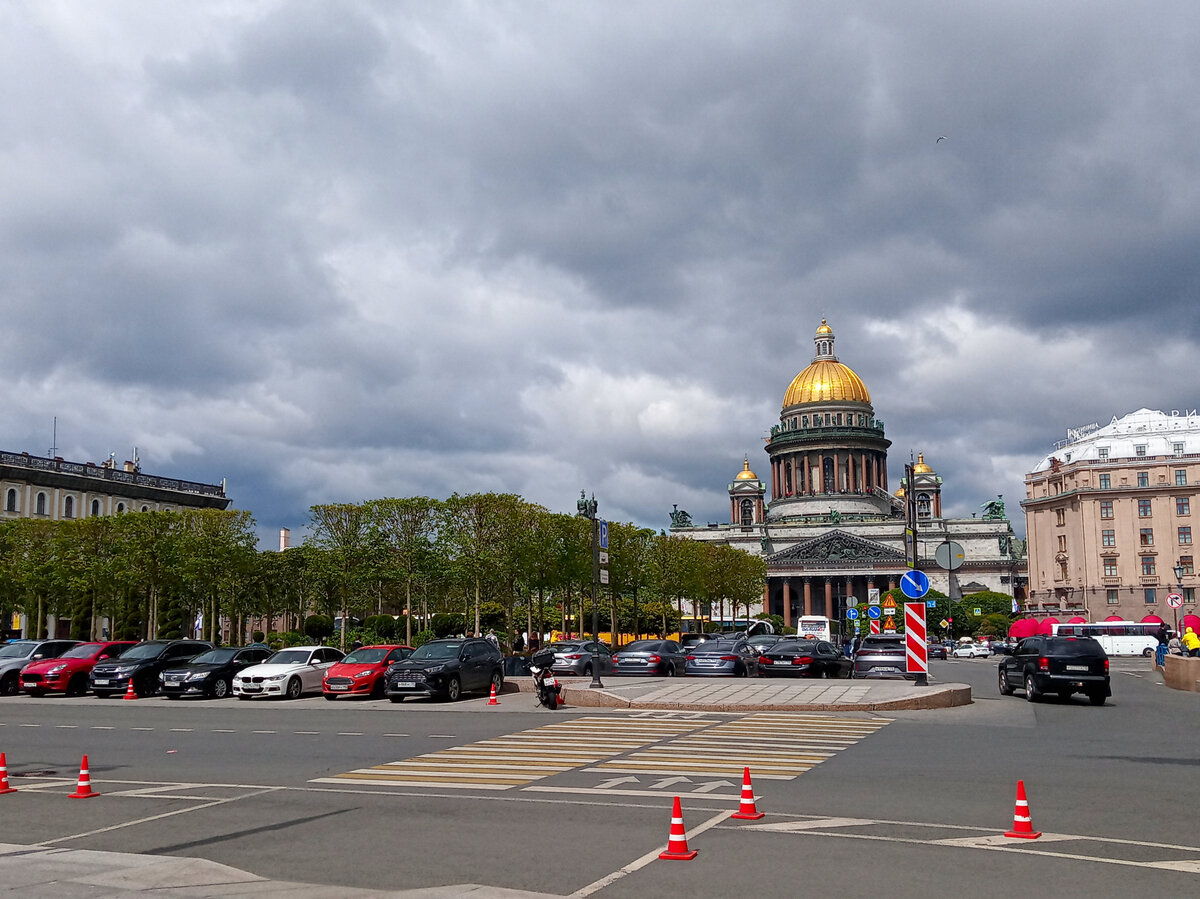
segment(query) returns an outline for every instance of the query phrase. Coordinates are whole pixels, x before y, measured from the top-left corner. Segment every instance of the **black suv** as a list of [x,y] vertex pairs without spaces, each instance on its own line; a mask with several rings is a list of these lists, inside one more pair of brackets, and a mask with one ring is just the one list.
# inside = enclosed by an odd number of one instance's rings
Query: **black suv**
[[1024,689],[1028,701],[1037,703],[1044,694],[1053,693],[1064,699],[1077,692],[1085,694],[1093,705],[1102,705],[1111,694],[1108,656],[1095,639],[1052,636],[1034,636],[1022,639],[1011,654],[999,662],[998,676],[1000,693],[1009,696],[1017,689]]
[[165,668],[175,666],[190,659],[203,652],[214,649],[213,645],[207,641],[189,640],[147,640],[128,649],[118,658],[99,662],[90,673],[89,687],[100,698],[125,692],[132,678],[135,692],[139,697],[157,694],[160,684],[159,675]]
[[498,648],[485,639],[471,638],[433,640],[420,646],[406,659],[389,666],[386,675],[386,694],[392,702],[400,702],[407,696],[438,696],[455,702],[464,692],[489,690],[493,684],[499,693],[503,682],[503,658]]
[[168,667],[159,674],[160,689],[164,697],[173,698],[185,695],[207,696],[220,699],[230,695],[233,676],[244,668],[264,662],[272,653],[268,647],[253,646],[244,648],[224,647],[210,650],[199,654],[183,665]]

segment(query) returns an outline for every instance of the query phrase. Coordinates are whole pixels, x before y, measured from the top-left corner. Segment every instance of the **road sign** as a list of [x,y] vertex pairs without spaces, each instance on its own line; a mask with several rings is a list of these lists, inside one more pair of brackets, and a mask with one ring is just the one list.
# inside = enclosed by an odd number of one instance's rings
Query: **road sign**
[[901,589],[904,595],[912,599],[921,599],[929,590],[929,579],[923,572],[914,569],[905,573],[901,578],[900,583]]
[[869,618],[873,621],[877,621],[880,619],[882,612],[880,607],[874,605],[868,607],[867,611]]
[[981,616],[982,614],[982,609],[978,607],[974,608],[973,612],[975,616]]
[[940,622],[940,627],[944,628],[943,629],[948,627],[949,623],[949,621],[943,618]]
[[889,596],[883,601],[883,608],[886,610],[895,610],[897,606],[895,599]]
[[905,603],[906,673],[918,674],[918,683],[922,683],[923,677],[928,671],[925,606],[922,602]]
[[609,556],[606,551],[602,551],[598,553],[599,557],[599,563],[601,566],[605,566],[609,564]]
[[885,621],[883,626],[884,626],[885,631],[892,632],[896,631],[896,627],[894,618],[889,616]]
[[604,520],[598,520],[599,538],[599,546],[603,551],[608,549],[609,542],[608,538],[609,534],[608,529],[608,522]]
[[599,574],[599,582],[605,585],[609,584],[609,571],[606,569],[600,569]]
[[961,567],[965,559],[965,555],[962,545],[953,541],[947,541],[938,545],[935,551],[935,560],[940,567],[947,570],[954,571]]
[[937,600],[927,600],[926,603],[926,607],[931,609],[936,608],[937,604]]
[[876,587],[869,587],[867,593],[867,600],[869,605],[878,605],[880,596],[880,590]]
[[876,635],[881,633],[880,621],[876,618],[872,618],[869,623],[870,625],[870,633]]
[[1183,596],[1180,593],[1169,593],[1166,599],[1168,606],[1172,608],[1178,608],[1182,607],[1184,600]]
[[852,607],[848,607],[846,610],[846,615],[847,619],[852,620],[857,620],[859,617],[859,612],[856,608]]

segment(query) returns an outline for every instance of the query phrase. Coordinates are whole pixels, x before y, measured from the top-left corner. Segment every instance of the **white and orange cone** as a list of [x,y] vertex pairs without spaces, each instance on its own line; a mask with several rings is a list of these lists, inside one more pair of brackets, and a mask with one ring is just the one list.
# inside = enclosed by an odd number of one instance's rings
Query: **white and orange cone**
[[82,758],[80,773],[75,793],[69,794],[68,798],[91,798],[100,794],[92,790],[90,780],[90,774],[88,764],[88,758],[85,754]]
[[697,850],[689,850],[687,842],[679,797],[677,795],[674,799],[668,844],[666,850],[658,855],[659,859],[668,860],[693,860],[698,854]]
[[492,706],[500,704],[497,698],[496,686],[494,682],[491,685],[490,696],[487,705]]
[[754,797],[749,768],[745,766],[741,796],[739,806],[739,810],[730,816],[734,819],[755,820],[761,819],[766,814],[757,810]]
[[1012,830],[1005,832],[1004,836],[1012,838],[1036,839],[1042,836],[1042,832],[1034,832],[1029,807],[1025,791],[1023,780],[1019,780],[1017,785],[1016,800],[1014,814],[1014,821]]
[[0,751],[0,795],[16,792],[16,788],[11,787],[8,780],[6,760],[6,754]]
[[129,681],[125,695],[123,697],[124,700],[134,700],[138,699],[134,684],[134,679],[131,677]]

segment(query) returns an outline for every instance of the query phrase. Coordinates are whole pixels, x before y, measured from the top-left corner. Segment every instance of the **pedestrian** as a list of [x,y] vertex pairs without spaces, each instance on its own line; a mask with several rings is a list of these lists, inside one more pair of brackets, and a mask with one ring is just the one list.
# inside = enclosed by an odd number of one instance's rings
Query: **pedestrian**
[[1200,638],[1194,632],[1192,627],[1187,627],[1183,636],[1182,641],[1183,648],[1187,651],[1187,655],[1194,657],[1200,656]]
[[1171,655],[1182,655],[1184,654],[1181,640],[1179,634],[1173,631],[1168,642],[1168,650]]
[[856,656],[861,648],[862,642],[862,638],[861,634],[855,636],[852,646],[852,657]]
[[1155,633],[1157,642],[1155,660],[1155,664],[1157,668],[1162,668],[1165,664],[1165,659],[1168,649],[1169,634],[1165,623],[1161,623]]
[[521,653],[525,645],[524,639],[521,633],[518,633],[513,642],[513,653]]
[[495,647],[499,649],[499,640],[495,634],[493,629],[489,629],[485,637],[486,640]]

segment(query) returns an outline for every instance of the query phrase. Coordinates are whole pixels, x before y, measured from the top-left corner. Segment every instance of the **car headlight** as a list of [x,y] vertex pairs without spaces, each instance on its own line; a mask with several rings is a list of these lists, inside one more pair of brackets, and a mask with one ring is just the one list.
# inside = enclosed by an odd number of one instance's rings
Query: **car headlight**
[[65,663],[54,666],[47,673],[52,674],[58,673],[64,670],[68,667],[68,664]]
[[275,682],[280,681],[286,677],[286,675],[282,674],[273,675],[264,677],[264,680],[270,682]]
[[370,676],[373,672],[366,670],[353,675],[354,678],[362,678]]
[[435,674],[443,672],[446,667],[444,664],[430,667],[424,670],[426,674]]
[[159,682],[165,682],[165,671],[159,673],[158,678]]
[[203,680],[208,677],[209,672],[195,672],[188,675],[187,680],[190,681],[196,681]]

